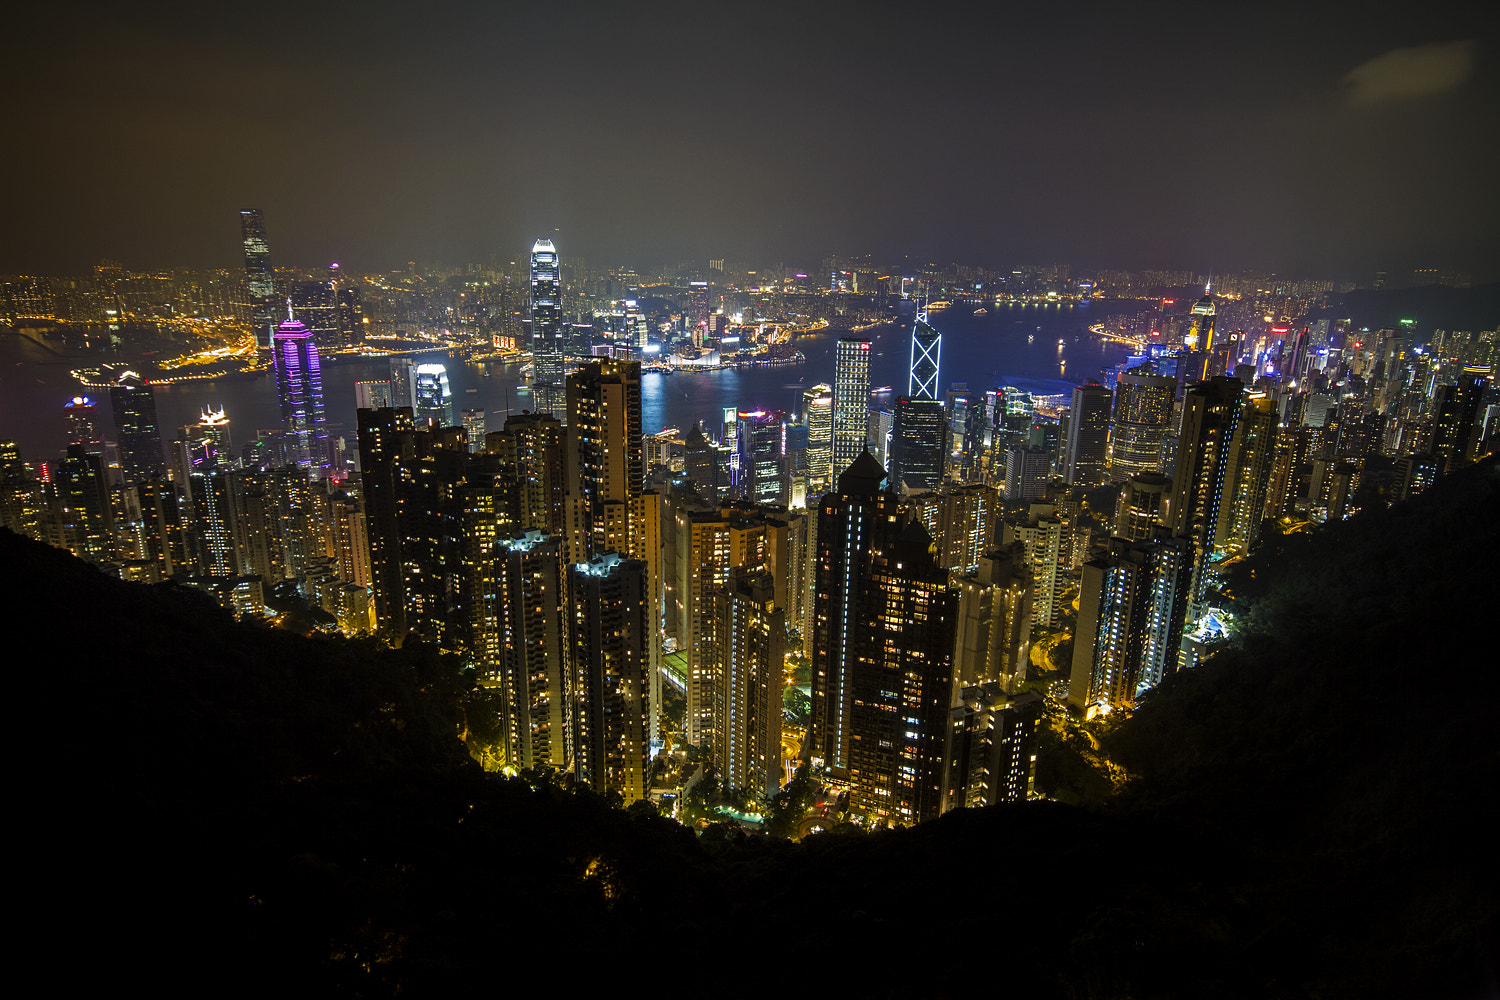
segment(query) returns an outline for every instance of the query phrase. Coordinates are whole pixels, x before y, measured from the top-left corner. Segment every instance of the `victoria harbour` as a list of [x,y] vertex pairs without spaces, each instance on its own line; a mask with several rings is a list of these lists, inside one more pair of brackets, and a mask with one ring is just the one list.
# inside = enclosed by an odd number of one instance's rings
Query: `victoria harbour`
[[[944,388],[958,383],[976,389],[1010,384],[1038,395],[1057,395],[1123,361],[1129,348],[1091,333],[1087,327],[1113,314],[1137,312],[1146,304],[1131,300],[1106,299],[1078,305],[1001,305],[977,314],[962,305],[931,314],[931,322],[944,336],[939,377]],[[648,434],[674,428],[684,432],[697,419],[713,425],[726,407],[793,411],[806,387],[833,380],[833,349],[841,334],[829,332],[799,338],[795,343],[806,359],[796,364],[738,366],[706,371],[647,372],[642,375],[642,429]],[[5,337],[0,343],[0,387],[12,404],[8,433],[28,451],[44,453],[57,449],[62,436],[61,407],[75,395],[91,393],[68,373],[81,364],[109,363],[129,366],[136,358],[67,353],[51,339]],[[231,422],[236,443],[252,439],[257,430],[277,428],[281,421],[272,376],[268,373],[162,384],[157,387],[157,405],[163,427],[176,427],[197,422],[205,408],[222,409]],[[446,365],[457,410],[484,409],[489,429],[498,430],[507,414],[531,408],[522,365],[467,362],[443,350],[413,356],[413,360]],[[906,389],[910,324],[882,323],[856,335],[872,340],[871,385],[878,390],[871,405],[888,404]],[[389,379],[387,358],[326,363],[322,373],[330,429],[352,436],[355,418],[355,382]]]

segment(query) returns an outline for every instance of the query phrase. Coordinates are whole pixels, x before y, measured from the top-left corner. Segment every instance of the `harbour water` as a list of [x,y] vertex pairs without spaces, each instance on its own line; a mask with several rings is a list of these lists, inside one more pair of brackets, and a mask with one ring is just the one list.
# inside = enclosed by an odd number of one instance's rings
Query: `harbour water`
[[[939,379],[943,388],[962,382],[975,389],[1010,384],[1042,394],[1061,393],[1125,359],[1127,348],[1092,335],[1086,327],[1113,313],[1139,311],[1137,302],[1102,300],[1083,305],[992,305],[980,316],[961,304],[931,315],[931,324],[944,334]],[[685,431],[695,419],[717,422],[724,408],[795,410],[805,388],[833,380],[836,333],[798,339],[797,345],[807,358],[801,364],[734,368],[706,372],[646,373],[643,377],[643,432],[650,434],[672,426]],[[88,361],[49,355],[21,337],[0,337],[0,439],[15,439],[28,461],[52,458],[65,444],[62,406],[74,395],[87,392],[68,373]],[[278,428],[280,421],[271,374],[160,385],[157,390],[158,415],[166,440],[208,406],[225,409],[236,446],[254,438],[256,430]],[[484,409],[489,429],[501,427],[506,413],[531,407],[519,366],[470,364],[440,351],[419,358],[447,365],[457,409]],[[332,432],[352,435],[355,425],[354,382],[387,379],[390,363],[380,360],[326,364],[323,369],[325,401]],[[893,388],[874,402],[891,401],[906,389],[911,329],[883,323],[858,335],[873,340],[872,386]],[[103,437],[114,437],[106,390],[98,392]]]

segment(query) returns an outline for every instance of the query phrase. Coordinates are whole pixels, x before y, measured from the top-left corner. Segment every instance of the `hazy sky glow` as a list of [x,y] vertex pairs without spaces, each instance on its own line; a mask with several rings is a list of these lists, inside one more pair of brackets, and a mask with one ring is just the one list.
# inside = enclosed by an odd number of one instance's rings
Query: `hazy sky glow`
[[116,5],[34,5],[10,24],[14,52],[0,71],[13,101],[0,272],[76,273],[107,256],[134,267],[236,264],[238,208],[263,208],[277,263],[387,268],[409,261],[517,260],[536,234],[556,230],[561,250],[600,262],[655,262],[705,256],[800,263],[839,253],[988,263],[1069,261],[1077,266],[1263,268],[1358,278],[1377,268],[1463,267],[1488,276],[1500,269],[1495,161],[1500,120],[1494,35],[1483,34],[1474,5],[1299,5],[1276,12],[1248,8],[1036,5],[974,14],[901,5],[528,4],[426,7],[377,3],[154,6],[144,13]]

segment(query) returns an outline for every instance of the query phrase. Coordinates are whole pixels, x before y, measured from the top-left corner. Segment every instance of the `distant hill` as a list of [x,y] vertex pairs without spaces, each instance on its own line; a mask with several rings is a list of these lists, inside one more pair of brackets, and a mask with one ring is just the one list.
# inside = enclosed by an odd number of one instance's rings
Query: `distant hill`
[[1351,318],[1357,327],[1373,329],[1396,328],[1403,319],[1414,320],[1418,338],[1425,342],[1437,330],[1465,330],[1475,332],[1493,330],[1500,326],[1500,285],[1494,283],[1470,288],[1455,288],[1439,286],[1383,290],[1361,289],[1339,295],[1330,295],[1328,307],[1309,314],[1304,320]]
[[1176,676],[1106,738],[1106,748],[1133,779],[1097,811],[1046,803],[955,813],[919,828],[871,836],[836,830],[797,844],[714,831],[700,838],[663,818],[608,809],[596,799],[482,773],[456,739],[476,704],[453,660],[419,647],[396,651],[236,624],[201,596],[175,588],[118,584],[62,553],[0,532],[1,602],[12,643],[13,767],[24,924],[16,952],[79,991],[148,982],[154,994],[266,992],[376,996],[548,989],[769,994],[825,989],[853,995],[955,995],[979,991],[1032,997],[1480,995],[1497,981],[1494,704],[1494,554],[1500,477],[1493,462],[1451,478],[1404,508],[1357,518],[1316,535],[1279,537],[1245,564],[1230,588],[1242,602],[1243,641],[1192,673]]

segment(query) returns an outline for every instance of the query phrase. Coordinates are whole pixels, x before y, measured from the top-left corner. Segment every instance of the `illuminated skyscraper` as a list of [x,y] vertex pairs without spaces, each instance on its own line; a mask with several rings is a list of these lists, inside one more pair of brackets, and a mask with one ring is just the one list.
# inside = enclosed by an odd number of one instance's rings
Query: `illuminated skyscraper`
[[1117,706],[1133,704],[1139,692],[1155,685],[1176,668],[1187,609],[1193,559],[1190,541],[1183,538],[1167,538],[1163,532],[1155,542],[1133,542],[1120,538],[1111,539],[1108,555],[1083,566],[1068,701],[1081,709],[1100,704]]
[[1194,378],[1209,378],[1215,344],[1216,305],[1211,293],[1211,283],[1205,285],[1205,295],[1192,306],[1190,313],[1190,328],[1184,339],[1184,347],[1202,358],[1202,367],[1193,373]]
[[1064,524],[1052,504],[1032,503],[1027,514],[1019,514],[1003,522],[1002,544],[1009,545],[1018,540],[1024,544],[1031,563],[1034,592],[1033,609],[1034,624],[1052,627],[1059,623],[1061,613],[1060,600],[1063,578],[1061,554]]
[[961,687],[958,704],[951,710],[943,810],[980,807],[1026,800],[1032,788],[1036,744],[1044,700],[1033,691],[1014,697],[992,684]]
[[188,475],[208,472],[221,467],[230,467],[234,464],[231,431],[232,422],[222,407],[215,409],[205,405],[196,424],[182,425],[179,430],[182,447],[180,453],[188,463],[183,469],[174,469],[180,488]]
[[579,780],[601,795],[618,793],[626,806],[644,797],[646,770],[652,729],[649,692],[651,687],[649,645],[656,630],[650,612],[648,564],[611,552],[573,565],[569,570],[571,655],[575,772]]
[[942,481],[947,453],[946,445],[948,434],[943,404],[936,399],[902,396],[896,401],[891,440],[890,469],[892,481],[902,493],[911,493],[936,489]]
[[836,350],[836,372],[834,391],[832,441],[832,475],[836,481],[866,449],[870,403],[870,376],[871,342],[863,339],[843,338],[838,343]]
[[257,345],[262,348],[271,348],[277,313],[275,295],[274,272],[271,265],[269,247],[262,212],[258,209],[240,211],[241,218],[244,264],[248,285],[248,293]]
[[643,350],[649,342],[649,332],[646,317],[642,314],[636,299],[627,299],[623,301],[624,313],[623,321],[625,337],[628,343],[638,350]]
[[1112,393],[1096,381],[1073,388],[1063,474],[1067,484],[1091,486],[1104,482],[1109,437]]
[[1157,473],[1148,472],[1133,476],[1122,485],[1116,508],[1116,516],[1113,532],[1115,536],[1135,541],[1147,541],[1153,538],[1162,521],[1172,489],[1171,480]]
[[506,697],[510,762],[519,769],[547,765],[561,771],[571,765],[570,734],[572,695],[565,647],[567,607],[563,591],[563,570],[560,539],[532,530],[500,544],[496,594],[498,662]]
[[732,569],[725,584],[713,592],[711,618],[715,626],[713,730],[712,758],[726,788],[742,788],[770,796],[781,786],[781,731],[784,658],[785,612],[775,601],[775,582],[770,571]]
[[1033,593],[1030,560],[1023,543],[1012,543],[984,554],[974,569],[954,579],[960,595],[954,669],[956,686],[964,687],[994,683],[1006,694],[1014,694],[1027,675],[1030,655]]
[[81,445],[89,452],[102,452],[102,439],[99,429],[99,415],[97,409],[97,402],[90,396],[74,396],[64,406],[64,418],[68,445]]
[[413,385],[413,403],[414,419],[420,424],[430,421],[437,427],[455,426],[454,398],[448,377],[446,366],[442,364],[422,364],[415,367]]
[[803,420],[808,429],[808,445],[806,457],[808,476],[808,501],[810,505],[815,504],[815,498],[832,489],[832,441],[834,392],[833,387],[826,384],[818,384],[804,391],[802,403],[803,409]]
[[533,355],[532,398],[534,410],[563,417],[565,413],[563,335],[562,331],[560,274],[558,255],[552,241],[538,238],[532,249],[530,263],[531,350]]
[[1489,373],[1483,366],[1466,365],[1461,373],[1455,385],[1438,387],[1432,435],[1429,451],[1435,456],[1440,474],[1448,474],[1456,471],[1471,459],[1476,449],[1475,430],[1476,418],[1480,411],[1480,403],[1489,384]]
[[745,506],[712,506],[691,502],[676,504],[668,527],[672,533],[668,541],[671,606],[668,610],[668,624],[685,656],[685,727],[689,744],[704,745],[711,744],[715,697],[715,629],[710,596],[716,587],[724,586],[733,568],[765,568],[770,571],[776,588],[773,596],[778,607],[784,607],[789,586],[790,539],[788,521]]
[[28,465],[22,461],[16,444],[11,441],[0,441],[0,526],[30,538],[41,540],[45,538],[43,484]]
[[944,743],[951,704],[957,597],[931,555],[932,540],[919,521],[908,516],[896,494],[884,488],[885,473],[871,455],[861,454],[839,479],[838,490],[823,497],[818,516],[814,595],[811,729],[806,754],[850,782],[850,807],[876,824],[911,823],[933,817],[940,811]]
[[110,389],[120,466],[126,484],[139,483],[151,478],[166,476],[166,467],[154,396],[151,387],[134,372],[125,372]]
[[974,483],[961,485],[947,485],[938,490],[913,495],[907,498],[908,507],[924,524],[935,544],[937,563],[942,568],[961,571],[974,567],[993,546],[999,502],[997,490],[987,484]]
[[522,530],[537,529],[551,535],[563,535],[565,526],[565,495],[564,433],[561,423],[550,414],[524,413],[508,415],[503,430],[485,435],[485,449],[515,469],[517,480],[517,525]]
[[1121,373],[1118,379],[1109,434],[1109,477],[1112,482],[1122,482],[1135,475],[1160,472],[1160,450],[1162,438],[1170,432],[1176,379],[1156,374],[1154,367],[1143,365]]
[[371,578],[378,629],[399,642],[411,631],[439,640],[449,623],[450,580],[462,577],[465,568],[457,562],[463,546],[455,536],[462,517],[453,505],[463,500],[459,487],[470,457],[463,429],[429,430],[416,428],[409,408],[357,410],[361,474],[371,552]]
[[1220,508],[1214,551],[1221,555],[1245,554],[1256,539],[1265,518],[1268,491],[1275,462],[1278,430],[1274,400],[1263,393],[1248,395],[1230,444],[1230,461],[1226,472],[1225,499]]
[[1194,549],[1194,578],[1192,600],[1200,600],[1206,586],[1205,573],[1209,559],[1215,551],[1231,464],[1233,439],[1242,414],[1244,384],[1235,378],[1219,377],[1194,384],[1184,395],[1181,427],[1173,477],[1173,491],[1168,505],[1166,523],[1174,535],[1190,538]]
[[299,467],[325,471],[330,463],[323,397],[321,370],[318,351],[312,332],[289,313],[288,319],[277,327],[273,339],[277,394],[287,442],[288,459]]
[[927,313],[919,311],[912,333],[908,390],[907,395],[914,400],[939,400],[938,382],[941,345],[941,334],[927,323]]
[[870,626],[861,616],[861,595],[872,586],[869,552],[890,541],[891,527],[902,520],[897,496],[885,489],[886,474],[873,457],[862,451],[857,460],[838,477],[838,488],[822,497],[816,532],[812,660],[811,725],[807,756],[846,776],[850,753],[849,714],[852,699],[850,674],[858,655],[859,633]]
[[112,509],[109,489],[101,455],[95,451],[88,451],[84,444],[75,443],[68,446],[66,458],[59,462],[51,483],[52,501],[49,505],[49,540],[54,546],[66,548],[79,558],[89,562],[102,563],[114,558]]
[[782,414],[774,411],[739,412],[737,440],[738,458],[736,489],[740,497],[753,503],[765,505],[787,505],[787,473]]
[[[589,365],[567,377],[567,442],[564,477],[567,559],[575,565],[612,551],[641,562],[647,567],[645,591],[651,622],[660,620],[660,495],[646,489],[641,427],[641,367],[639,362],[606,360]],[[651,716],[650,736],[655,737],[660,706],[659,631],[652,627],[642,639],[647,656],[648,703]]]

